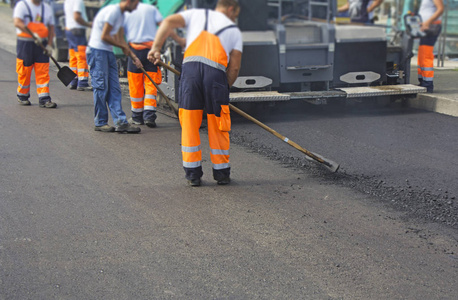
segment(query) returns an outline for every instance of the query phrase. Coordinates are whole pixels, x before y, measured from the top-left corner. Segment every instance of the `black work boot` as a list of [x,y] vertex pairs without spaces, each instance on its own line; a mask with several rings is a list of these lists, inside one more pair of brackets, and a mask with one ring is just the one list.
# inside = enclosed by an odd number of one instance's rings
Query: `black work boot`
[[116,127],[115,130],[116,132],[123,133],[140,133],[141,129],[138,127],[130,125],[132,124],[126,123]]
[[188,185],[192,186],[193,187],[200,186],[201,184],[201,179],[199,178],[195,179],[188,180]]

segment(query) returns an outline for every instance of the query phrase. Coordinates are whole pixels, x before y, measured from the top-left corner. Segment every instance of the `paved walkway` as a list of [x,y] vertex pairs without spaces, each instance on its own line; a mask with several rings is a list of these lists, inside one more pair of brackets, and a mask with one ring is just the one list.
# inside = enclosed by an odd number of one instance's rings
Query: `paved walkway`
[[[417,108],[458,117],[458,60],[446,60],[443,67],[435,67],[434,89],[434,93],[430,94],[428,93],[420,94],[415,98],[408,101],[409,106]],[[412,68],[411,75],[411,83],[417,84],[416,67],[417,69],[417,57],[413,57],[411,63]],[[435,58],[434,66],[437,66],[437,61]]]

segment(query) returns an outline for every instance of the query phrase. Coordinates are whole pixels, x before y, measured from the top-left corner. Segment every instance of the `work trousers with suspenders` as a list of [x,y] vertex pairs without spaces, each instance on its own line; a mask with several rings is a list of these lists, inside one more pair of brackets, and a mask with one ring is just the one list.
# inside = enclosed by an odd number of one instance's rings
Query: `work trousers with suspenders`
[[[142,70],[137,68],[133,63],[132,59],[129,56],[128,61],[127,77],[128,75],[129,90],[131,101],[132,119],[139,122],[148,121],[156,121],[157,96],[157,90],[153,83],[143,74]],[[145,70],[155,83],[159,85],[162,81],[162,75],[159,68],[147,59],[147,55],[152,45],[152,42],[143,44],[129,43],[131,50],[141,62]]]
[[[201,145],[199,130],[202,120],[204,108],[206,110],[211,159],[214,179],[218,181],[230,176],[230,169],[229,152],[230,144],[229,133],[231,126],[229,106],[229,89],[226,72],[227,62],[227,55],[221,44],[218,36],[222,31],[235,25],[228,26],[213,34],[207,32],[207,21],[204,30],[194,42],[185,50],[179,89],[179,118],[182,129],[182,156],[186,179],[190,180],[202,177],[203,173],[201,164],[202,160]],[[208,10],[206,18],[208,19]]]
[[[417,56],[418,56],[418,78],[421,86],[426,87],[428,92],[432,92],[434,87],[433,83],[434,77],[434,56],[433,49],[434,51],[434,46],[440,34],[440,30],[434,34],[429,34],[426,36],[421,38]],[[438,23],[436,26],[440,26]]]
[[71,81],[70,85],[72,88],[81,87],[88,87],[89,69],[86,57],[87,41],[86,34],[86,30],[83,28],[77,28],[79,29],[66,30],[66,36],[68,41],[69,51],[69,68],[78,75]]
[[[49,83],[50,79],[49,70],[49,58],[41,47],[35,44],[33,37],[26,33],[20,33],[17,37],[17,48],[16,71],[18,75],[18,79],[17,96],[21,101],[28,100],[30,96],[30,84],[32,71],[35,69],[36,88],[39,99],[39,103],[43,104],[51,100],[49,89]],[[26,25],[32,32],[36,32],[42,39],[43,46],[47,46],[48,28],[41,22],[34,22],[32,17],[30,8],[24,0],[30,15],[26,16],[32,20]],[[44,14],[44,4],[42,7],[42,17]]]

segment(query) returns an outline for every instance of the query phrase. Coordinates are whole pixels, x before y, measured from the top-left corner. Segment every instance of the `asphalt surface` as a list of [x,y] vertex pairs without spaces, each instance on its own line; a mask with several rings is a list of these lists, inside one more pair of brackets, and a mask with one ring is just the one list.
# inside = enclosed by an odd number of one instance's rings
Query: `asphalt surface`
[[304,103],[295,103],[281,104],[269,109],[256,108],[251,110],[252,115],[310,151],[315,152],[340,164],[340,171],[334,175],[326,173],[327,170],[309,162],[302,154],[258,127],[242,120],[234,122],[232,140],[270,158],[300,169],[305,169],[327,181],[353,188],[376,197],[394,208],[407,212],[408,216],[418,217],[424,220],[442,223],[453,228],[458,228],[458,179],[457,175],[458,163],[458,124],[455,117],[402,107],[400,102],[385,106],[374,103],[363,103],[349,107],[318,107]]
[[[350,110],[332,109],[298,104],[254,112],[255,116],[306,148],[340,163],[342,169],[336,174],[330,174],[260,128],[234,115],[231,156],[233,182],[228,186],[217,186],[211,178],[207,136],[202,129],[204,164],[204,186],[197,188],[186,187],[180,160],[180,128],[176,119],[160,114],[157,129],[142,128],[142,133],[134,135],[94,132],[92,94],[85,92],[69,91],[57,80],[55,71],[51,72],[51,95],[58,106],[56,110],[39,108],[32,83],[32,107],[20,107],[16,101],[15,58],[13,54],[0,50],[0,198],[0,299],[422,299],[458,299],[458,235],[454,224],[431,219],[425,212],[456,207],[452,183],[441,183],[456,165],[452,145],[457,136],[447,132],[441,135],[433,132],[436,123],[446,129],[453,129],[450,117],[398,107],[359,107]],[[426,185],[430,191],[442,189],[440,196],[414,214],[415,201],[406,202],[409,186],[416,191],[416,185]],[[423,138],[440,144],[429,147]],[[446,193],[452,204],[442,205]],[[399,196],[381,193],[385,188]],[[377,129],[385,138],[379,142]],[[129,107],[128,99],[124,98],[123,107]],[[443,165],[440,155],[449,160]]]

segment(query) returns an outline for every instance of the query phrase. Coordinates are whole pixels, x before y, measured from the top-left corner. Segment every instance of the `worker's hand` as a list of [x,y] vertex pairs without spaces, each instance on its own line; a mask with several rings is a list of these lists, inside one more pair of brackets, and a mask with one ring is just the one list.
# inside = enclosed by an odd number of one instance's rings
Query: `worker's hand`
[[184,49],[186,45],[186,39],[182,37],[179,37],[177,41],[178,43],[181,47],[182,48]]
[[136,67],[140,69],[144,67],[143,66],[141,62],[138,58],[139,57],[133,56],[131,57],[133,62]]
[[161,55],[160,51],[155,49],[151,49],[148,53],[148,57],[147,55],[148,60],[155,64],[158,64],[159,61],[161,61]]
[[37,45],[42,45],[42,40],[40,36],[36,33],[34,31],[33,36],[34,40]]
[[424,32],[428,30],[429,30],[430,26],[430,23],[428,22],[423,22],[421,25],[421,26],[420,30]]
[[46,55],[51,56],[53,51],[53,47],[52,46],[48,44],[45,48],[46,52],[45,53]]

